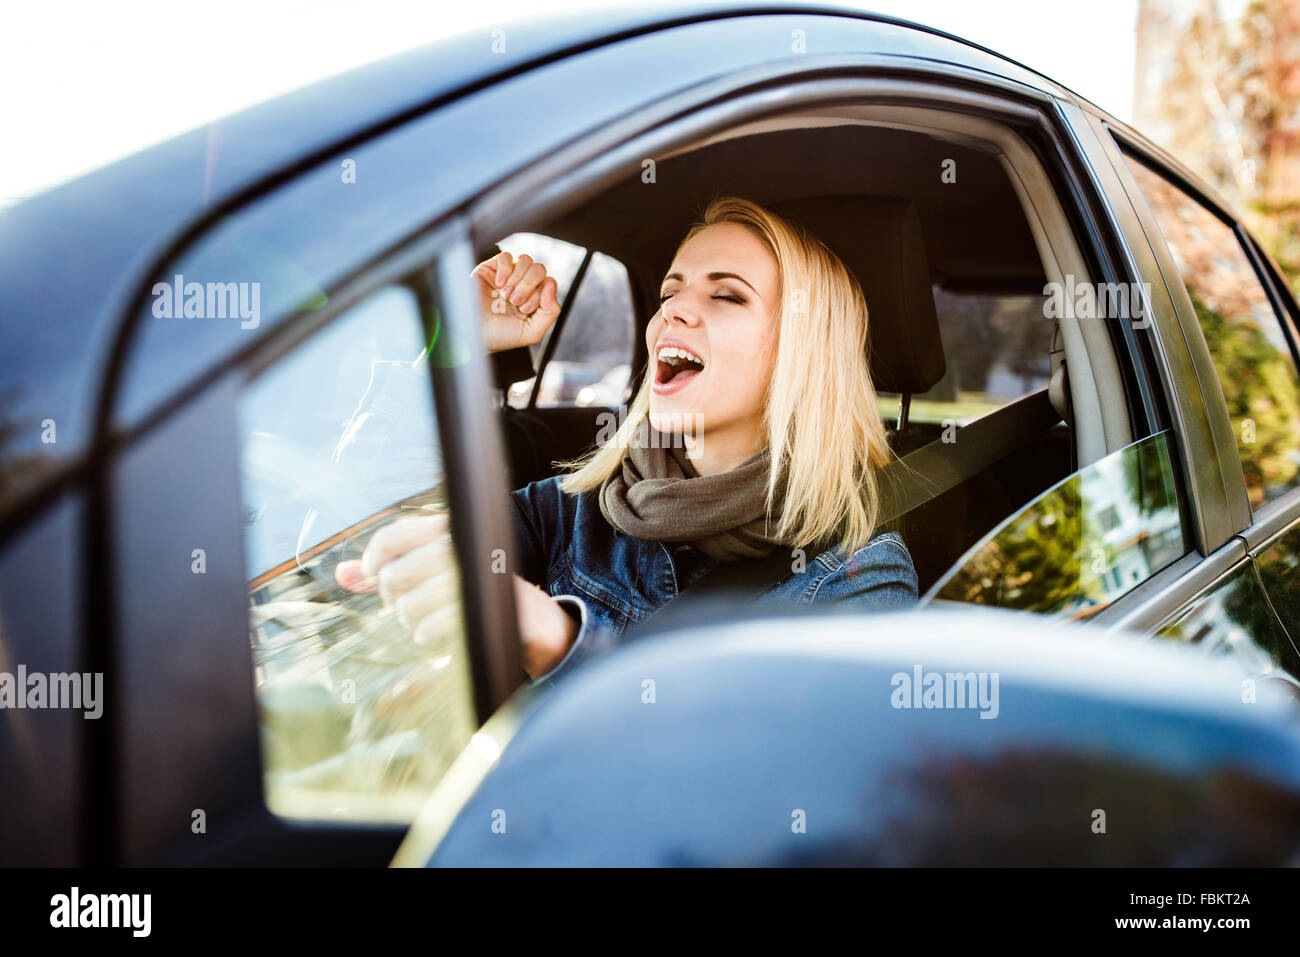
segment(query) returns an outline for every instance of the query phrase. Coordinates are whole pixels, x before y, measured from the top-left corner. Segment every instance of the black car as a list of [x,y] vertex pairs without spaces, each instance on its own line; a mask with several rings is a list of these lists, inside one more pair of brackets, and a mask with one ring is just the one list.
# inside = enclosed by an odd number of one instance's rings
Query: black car
[[[512,785],[523,767],[544,776],[561,738],[504,734],[628,674],[631,649],[541,696],[523,687],[510,581],[507,494],[587,449],[620,410],[540,390],[548,364],[571,363],[596,381],[628,365],[636,382],[648,363],[641,329],[682,229],[716,191],[742,195],[800,222],[837,252],[862,283],[871,313],[870,363],[900,461],[886,475],[886,518],[907,540],[927,606],[982,605],[1027,613],[1050,645],[1059,621],[1155,636],[1232,656],[1248,683],[1299,689],[1300,391],[1296,303],[1271,260],[1212,189],[1135,131],[1044,76],[954,36],[887,17],[808,5],[703,3],[547,18],[434,44],[293,93],[145,151],[0,212],[0,672],[103,675],[101,718],[73,708],[8,710],[0,727],[0,859],[11,864],[265,863],[388,864],[425,802],[477,814],[498,761]],[[450,511],[461,593],[432,645],[415,646],[375,597],[342,592],[332,571],[394,515],[431,508]],[[468,273],[498,249],[545,251],[565,308],[548,339],[532,349],[483,358]],[[838,616],[787,627],[737,608],[717,610],[720,638],[785,643],[744,679],[783,705],[793,732],[823,674],[807,635],[841,635],[854,619]],[[807,861],[742,829],[691,857],[628,850],[628,861]],[[1290,801],[1291,726],[1272,710],[1272,724],[1238,730],[1286,742],[1243,768]],[[613,803],[628,783],[610,767],[607,829],[654,845],[659,807]],[[712,726],[664,724],[660,748],[694,768]],[[1140,721],[1071,740],[1127,762],[1122,736],[1144,733]],[[652,647],[665,672],[687,673],[699,646],[658,636]],[[998,721],[997,748],[1032,738],[1049,708]],[[1202,750],[1179,773],[1206,774],[1232,760],[1228,745]],[[1100,640],[1068,647],[1124,668],[1136,663]],[[862,733],[809,707],[806,734]],[[736,753],[771,774],[777,754],[751,743]],[[1207,718],[1190,691],[1185,707],[1148,699],[1193,723]],[[1170,862],[1184,846],[1172,837],[1140,860]],[[430,840],[405,846],[403,862],[437,858]],[[905,853],[849,852],[844,861],[906,860]],[[506,402],[512,385],[533,380],[527,402]]]

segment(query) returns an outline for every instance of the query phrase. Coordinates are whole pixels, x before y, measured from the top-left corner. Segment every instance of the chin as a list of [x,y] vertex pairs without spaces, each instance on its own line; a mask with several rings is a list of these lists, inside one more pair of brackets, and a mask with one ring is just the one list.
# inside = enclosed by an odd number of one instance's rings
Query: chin
[[652,408],[649,414],[650,424],[656,430],[665,434],[677,434],[682,432],[687,414],[679,411],[656,409]]
[[692,452],[697,452],[703,433],[701,413],[652,408],[648,416],[652,429],[668,438],[664,445],[685,447],[689,457],[693,457]]

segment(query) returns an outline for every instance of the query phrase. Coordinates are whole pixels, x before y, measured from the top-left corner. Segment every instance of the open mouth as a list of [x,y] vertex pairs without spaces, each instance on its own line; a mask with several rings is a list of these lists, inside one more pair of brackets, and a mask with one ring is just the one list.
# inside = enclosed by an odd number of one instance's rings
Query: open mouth
[[680,386],[703,370],[704,366],[703,360],[685,350],[669,347],[660,350],[658,354],[655,381],[656,385],[665,385],[672,383],[676,386]]

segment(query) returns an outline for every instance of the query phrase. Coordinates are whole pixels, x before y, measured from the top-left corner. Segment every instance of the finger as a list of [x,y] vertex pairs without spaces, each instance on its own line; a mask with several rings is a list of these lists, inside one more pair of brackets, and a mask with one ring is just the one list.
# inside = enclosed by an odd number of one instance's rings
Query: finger
[[537,338],[541,339],[551,325],[560,316],[560,302],[555,297],[555,280],[548,278],[542,284],[541,289],[536,290],[519,309],[528,320],[537,322]]
[[496,268],[496,272],[494,278],[494,285],[500,288],[513,270],[515,265],[513,256],[507,251],[503,251],[493,258]]
[[387,601],[410,590],[427,580],[454,568],[453,552],[448,541],[440,539],[415,548],[384,565],[378,572],[379,591]]
[[540,287],[536,288],[527,301],[519,307],[521,312],[527,316],[539,310],[546,314],[554,314],[558,315],[559,305],[556,293],[556,280],[552,277],[547,277]]
[[525,273],[516,285],[509,297],[509,301],[514,305],[519,306],[525,303],[535,290],[547,277],[545,266],[539,263],[534,263]]
[[458,596],[458,585],[455,574],[446,571],[422,582],[415,587],[397,597],[391,604],[400,622],[411,632],[415,631],[420,621],[427,616],[431,615],[450,604],[455,604]]
[[524,276],[534,263],[533,259],[526,254],[521,254],[515,261],[514,267],[505,282],[500,285],[504,297],[508,299],[513,292],[514,287]]
[[540,308],[549,313],[553,311],[556,315],[560,310],[561,306],[558,300],[558,287],[557,282],[552,276],[542,285]]
[[449,526],[449,516],[442,514],[423,516],[405,516],[387,524],[373,534],[364,550],[362,558],[362,572],[368,578],[376,578],[380,569],[389,562],[413,548],[447,534]]
[[509,253],[504,251],[478,264],[472,271],[470,276],[481,278],[492,287],[499,287],[503,278],[513,270],[513,260]]
[[334,574],[337,584],[350,591],[360,593],[374,593],[378,586],[376,580],[367,578],[362,569],[362,560],[348,560],[339,563],[335,567]]

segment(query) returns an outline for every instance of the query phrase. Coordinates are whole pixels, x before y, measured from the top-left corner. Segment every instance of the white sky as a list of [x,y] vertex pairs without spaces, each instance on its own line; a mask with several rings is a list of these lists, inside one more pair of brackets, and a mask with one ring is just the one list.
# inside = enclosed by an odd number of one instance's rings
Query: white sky
[[[404,0],[38,0],[4,7],[0,47],[0,206],[264,99],[397,52],[464,31],[539,12],[537,0],[492,0],[478,3]],[[867,0],[862,7],[934,26],[982,44],[1045,73],[1125,120],[1131,113],[1136,0]],[[547,11],[608,7],[613,0],[548,0]]]

